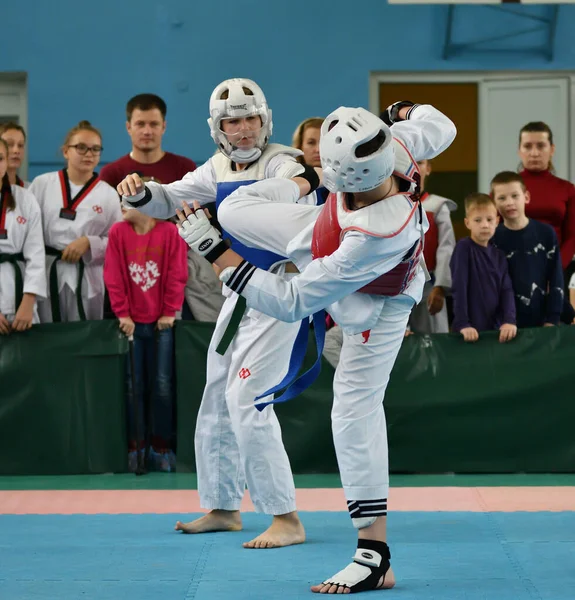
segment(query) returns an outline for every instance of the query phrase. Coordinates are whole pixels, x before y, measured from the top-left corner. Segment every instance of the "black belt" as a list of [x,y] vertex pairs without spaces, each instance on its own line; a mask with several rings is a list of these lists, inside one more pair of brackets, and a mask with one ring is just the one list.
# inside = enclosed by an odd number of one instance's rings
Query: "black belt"
[[[242,319],[247,310],[247,304],[246,300],[243,296],[239,296],[231,316],[228,324],[216,349],[216,352],[221,355],[224,355],[238,330]],[[288,273],[299,273],[297,268],[292,262],[287,262],[285,272]]]
[[14,269],[15,277],[15,313],[17,310],[21,303],[23,296],[23,277],[19,262],[26,262],[23,253],[10,254],[6,253],[0,253],[0,264],[5,263],[11,263]]
[[[52,263],[49,275],[50,297],[52,316],[53,322],[61,322],[61,318],[58,283],[57,266],[57,262],[62,259],[62,251],[46,246],[45,249],[46,255],[56,257]],[[75,292],[80,320],[85,322],[86,318],[82,300],[82,283],[85,266],[81,257],[78,264],[78,275],[76,288]]]
[[224,355],[231,342],[236,334],[247,307],[246,300],[243,296],[239,296],[236,303],[229,322],[215,351],[220,355]]

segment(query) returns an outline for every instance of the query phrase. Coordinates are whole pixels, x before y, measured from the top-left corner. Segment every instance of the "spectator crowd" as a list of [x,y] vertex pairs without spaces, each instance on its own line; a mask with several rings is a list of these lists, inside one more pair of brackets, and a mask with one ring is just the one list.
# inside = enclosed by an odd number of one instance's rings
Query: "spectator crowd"
[[[89,121],[82,121],[67,131],[61,149],[65,164],[61,170],[40,175],[28,183],[18,176],[26,152],[26,132],[17,122],[0,123],[0,335],[22,332],[36,324],[117,318],[120,330],[133,341],[133,360],[126,365],[129,428],[129,467],[134,470],[143,444],[134,431],[149,431],[149,465],[154,470],[174,471],[176,460],[173,323],[178,319],[215,322],[224,301],[219,278],[210,264],[187,249],[173,221],[156,219],[121,204],[116,187],[128,174],[137,173],[142,179],[171,185],[197,169],[192,159],[165,151],[161,142],[166,129],[166,103],[154,94],[141,94],[129,100],[126,107],[126,124],[132,151],[97,170],[105,147],[101,133]],[[522,127],[518,137],[519,170],[493,173],[490,189],[469,194],[464,198],[448,199],[433,193],[433,164],[429,161],[420,161],[420,199],[430,225],[425,237],[424,257],[430,277],[421,303],[413,310],[406,335],[457,332],[467,342],[477,341],[485,331],[498,330],[500,342],[510,342],[523,328],[575,323],[575,186],[554,174],[553,157],[555,150],[552,131],[544,122],[531,122]],[[312,117],[296,126],[292,145],[304,153],[298,160],[314,167],[320,166],[319,137],[322,118]],[[342,337],[338,326],[329,319],[324,355],[333,366],[337,364]],[[452,220],[459,201],[464,203],[468,237],[456,241]],[[327,189],[317,190],[318,204],[326,201]]]

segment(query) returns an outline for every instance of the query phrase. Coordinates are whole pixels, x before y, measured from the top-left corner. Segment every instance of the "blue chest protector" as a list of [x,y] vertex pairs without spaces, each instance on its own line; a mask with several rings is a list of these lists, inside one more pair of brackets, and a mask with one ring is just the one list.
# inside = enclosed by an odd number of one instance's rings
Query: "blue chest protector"
[[[309,318],[303,319],[291,354],[288,372],[282,381],[259,396],[255,400],[255,405],[258,410],[263,410],[268,404],[284,402],[297,396],[313,383],[319,374],[321,367],[321,358],[323,350],[325,335],[325,312],[322,310],[313,315],[316,359],[313,365],[306,371],[300,375],[308,344],[309,328],[310,322]],[[285,261],[286,257],[281,256],[270,251],[247,247],[224,230],[224,236],[231,241],[231,248],[250,263],[262,269],[267,270],[274,264],[280,261]],[[233,192],[242,186],[254,183],[258,180],[248,180],[233,182],[217,182],[216,210],[218,210],[221,203]],[[273,399],[266,400],[273,395]]]
[[[280,261],[285,261],[286,257],[274,253],[270,251],[253,248],[246,246],[228,233],[224,231],[224,238],[228,238],[231,242],[231,249],[255,266],[264,270],[268,270],[274,264]],[[229,195],[242,186],[252,184],[258,180],[245,180],[247,181],[225,182],[221,182],[217,183],[216,210],[219,210],[219,206]]]

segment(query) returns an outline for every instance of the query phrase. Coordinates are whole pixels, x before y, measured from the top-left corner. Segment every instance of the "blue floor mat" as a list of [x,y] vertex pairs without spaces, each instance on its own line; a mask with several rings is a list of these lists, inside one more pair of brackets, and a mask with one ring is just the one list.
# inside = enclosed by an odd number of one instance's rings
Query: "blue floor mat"
[[[278,597],[289,599],[312,598],[309,587],[332,575],[346,565],[355,549],[355,535],[346,513],[301,512],[308,538],[307,544],[276,550],[246,550],[240,545],[266,528],[270,518],[252,513],[244,515],[244,531],[193,536],[173,532],[173,524],[182,515],[23,515],[0,515],[0,598],[7,600],[217,600],[267,600]],[[526,513],[400,512],[390,515],[388,533],[397,587],[384,593],[386,599],[406,600],[574,600],[575,513]]]

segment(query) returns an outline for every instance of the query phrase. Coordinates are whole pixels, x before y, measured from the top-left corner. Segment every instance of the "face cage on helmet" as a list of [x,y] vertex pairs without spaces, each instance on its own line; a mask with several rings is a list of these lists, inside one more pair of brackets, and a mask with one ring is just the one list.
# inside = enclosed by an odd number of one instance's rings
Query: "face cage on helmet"
[[227,136],[232,134],[226,134],[221,127],[222,120],[239,119],[259,115],[262,123],[257,133],[256,143],[253,148],[258,148],[261,152],[265,148],[269,140],[270,135],[269,126],[270,119],[268,118],[269,108],[261,106],[250,113],[239,116],[221,116],[216,118],[213,126],[216,139],[216,144],[223,153],[230,158],[232,153],[239,149],[229,141]]
[[214,129],[219,132],[225,135],[225,133],[221,127],[222,121],[227,120],[248,118],[254,116],[260,116],[261,122],[261,128],[259,129],[264,129],[267,125],[269,121],[268,116],[268,109],[261,106],[251,111],[246,114],[238,115],[234,115],[218,116],[214,121]]

